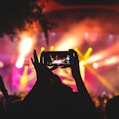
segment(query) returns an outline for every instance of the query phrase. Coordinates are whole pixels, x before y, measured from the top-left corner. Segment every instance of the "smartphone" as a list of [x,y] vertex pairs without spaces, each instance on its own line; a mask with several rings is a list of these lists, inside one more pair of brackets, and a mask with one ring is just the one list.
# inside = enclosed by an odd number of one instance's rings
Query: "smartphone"
[[70,66],[71,62],[70,61],[70,55],[68,51],[43,51],[43,52],[41,56],[41,60],[40,61],[44,64],[48,66],[55,66],[53,65],[58,66]]

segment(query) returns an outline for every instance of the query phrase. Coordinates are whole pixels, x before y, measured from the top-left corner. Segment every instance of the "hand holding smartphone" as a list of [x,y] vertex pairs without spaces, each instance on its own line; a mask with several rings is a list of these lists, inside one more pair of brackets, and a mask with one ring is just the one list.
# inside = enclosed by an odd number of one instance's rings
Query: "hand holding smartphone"
[[41,63],[45,64],[47,66],[66,66],[67,67],[71,65],[70,57],[71,59],[69,51],[43,51],[40,59]]

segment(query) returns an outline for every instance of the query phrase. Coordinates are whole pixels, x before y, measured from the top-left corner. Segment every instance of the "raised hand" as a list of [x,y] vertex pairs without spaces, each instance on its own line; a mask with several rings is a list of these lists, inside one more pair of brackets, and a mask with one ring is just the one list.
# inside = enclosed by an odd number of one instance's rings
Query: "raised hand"
[[75,50],[71,49],[69,49],[70,54],[71,66],[72,74],[74,78],[79,78],[81,76],[80,71],[79,61],[77,52]]
[[37,84],[42,87],[43,86],[47,86],[53,83],[53,78],[55,77],[51,70],[46,66],[43,64],[39,62],[36,50],[34,50],[33,54],[34,58],[31,58],[32,64],[33,64],[36,71],[37,79]]
[[10,97],[9,96],[6,88],[4,84],[2,76],[0,74],[0,89],[2,92],[6,100]]

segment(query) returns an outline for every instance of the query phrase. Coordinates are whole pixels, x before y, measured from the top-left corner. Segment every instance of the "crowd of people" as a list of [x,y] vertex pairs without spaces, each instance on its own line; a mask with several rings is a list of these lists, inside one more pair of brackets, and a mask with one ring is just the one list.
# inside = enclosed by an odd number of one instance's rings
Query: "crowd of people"
[[76,83],[77,88],[78,92],[73,92],[73,90],[69,87],[61,82],[60,78],[55,74],[52,71],[53,67],[52,69],[49,68],[38,60],[38,58],[36,50],[34,50],[33,54],[33,58],[31,58],[32,63],[35,69],[37,79],[34,85],[28,94],[22,100],[20,97],[16,96],[9,95],[6,88],[4,84],[4,76],[3,78],[0,74],[0,89],[3,95],[4,96],[0,98],[0,113],[4,115],[11,113],[25,113],[31,115],[35,113],[36,114],[40,115],[44,114],[49,116],[49,118],[55,114],[53,113],[60,115],[60,116],[65,113],[65,114],[69,115],[73,113],[78,117],[76,118],[87,119],[116,119],[118,116],[119,101],[119,97],[117,96],[114,97],[110,99],[106,98],[107,103],[106,101],[104,108],[103,109],[103,105],[101,108],[96,106],[95,102],[93,101],[91,96],[88,92],[85,86],[80,73],[80,69],[78,56],[76,51],[72,49],[69,50],[71,61],[71,65],[70,65],[72,73],[72,75]]

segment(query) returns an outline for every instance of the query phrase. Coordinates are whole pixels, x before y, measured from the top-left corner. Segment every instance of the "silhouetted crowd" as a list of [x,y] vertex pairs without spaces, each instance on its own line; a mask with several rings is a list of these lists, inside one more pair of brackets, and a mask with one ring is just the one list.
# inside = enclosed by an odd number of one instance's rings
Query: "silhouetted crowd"
[[50,118],[56,114],[58,115],[56,116],[61,116],[65,115],[69,116],[74,114],[77,118],[82,119],[114,119],[118,118],[119,119],[118,113],[119,109],[119,96],[113,96],[113,98],[109,98],[109,97],[105,95],[102,97],[97,96],[93,96],[89,94],[85,86],[81,77],[79,63],[79,61],[77,53],[72,49],[69,50],[70,53],[71,61],[71,66],[72,75],[76,83],[77,88],[78,92],[73,92],[71,88],[61,82],[60,78],[55,74],[52,71],[52,70],[38,60],[38,58],[36,50],[34,50],[33,57],[31,60],[36,72],[36,76],[37,78],[36,82],[28,94],[23,98],[19,96],[15,95],[9,95],[3,81],[4,81],[2,76],[0,74],[0,89],[2,93],[1,97],[0,98],[0,111],[1,115],[6,116],[6,114],[11,114],[12,116],[15,114],[19,113],[22,118],[22,113],[27,114],[33,116],[38,116],[44,114],[44,116],[46,115]]

